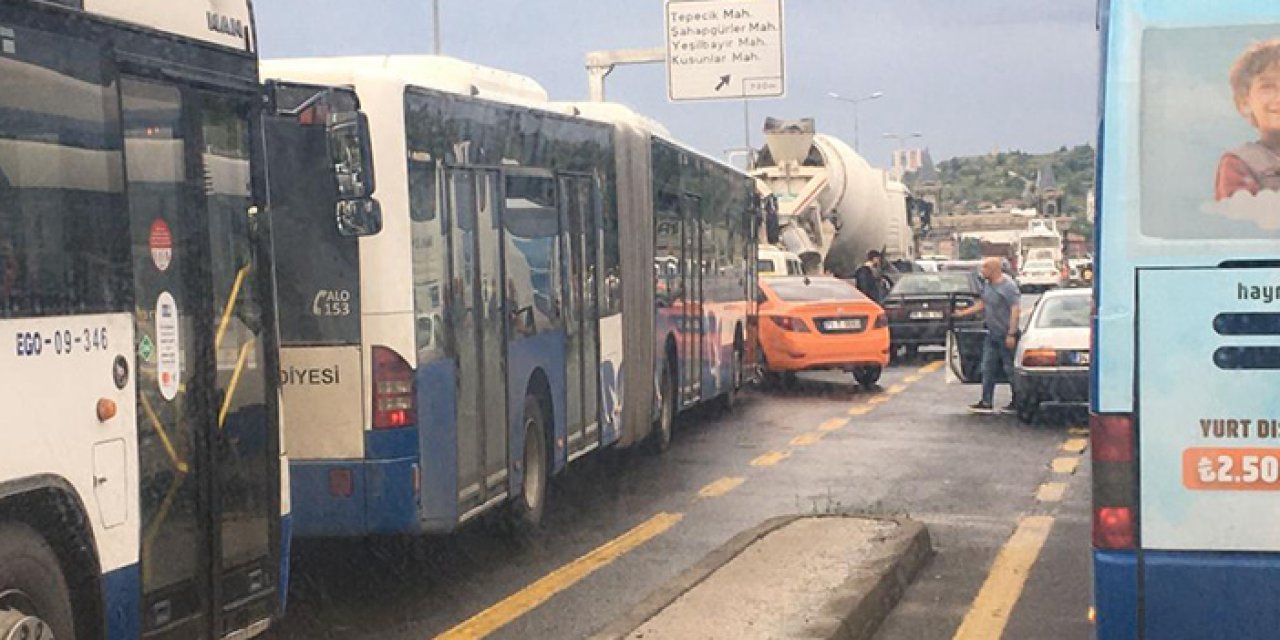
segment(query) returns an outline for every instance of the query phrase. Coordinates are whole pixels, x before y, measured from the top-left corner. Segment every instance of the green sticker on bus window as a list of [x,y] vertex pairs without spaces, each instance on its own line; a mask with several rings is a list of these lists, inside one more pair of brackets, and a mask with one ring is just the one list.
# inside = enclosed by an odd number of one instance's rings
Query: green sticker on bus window
[[154,344],[149,335],[143,333],[138,345],[138,355],[144,362],[151,363],[153,362],[155,353]]

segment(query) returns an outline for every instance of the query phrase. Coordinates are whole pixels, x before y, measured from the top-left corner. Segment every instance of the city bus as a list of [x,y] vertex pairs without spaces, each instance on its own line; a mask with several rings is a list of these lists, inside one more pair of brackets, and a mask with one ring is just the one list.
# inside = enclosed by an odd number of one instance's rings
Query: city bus
[[[649,441],[666,448],[676,412],[708,399],[732,400],[749,355],[756,205],[748,176],[672,142],[657,126],[624,111],[556,104],[530,79],[445,57],[385,56],[264,61],[273,114],[267,133],[270,161],[293,172],[271,186],[282,343],[283,399],[291,453],[295,534],[301,537],[344,537],[450,531],[483,513],[505,507],[517,522],[536,526],[544,509],[549,478],[591,451]],[[351,122],[363,170],[335,173],[325,153],[325,121]],[[333,184],[363,172],[371,198],[346,229],[334,228]]]
[[1280,224],[1280,4],[1270,0],[1207,3],[1176,0],[1112,0],[1099,5],[1102,58],[1099,132],[1096,307],[1092,370],[1093,566],[1098,638],[1274,638],[1280,626],[1280,452],[1280,296]]
[[289,494],[280,435],[276,335],[268,243],[259,209],[263,167],[255,133],[260,94],[255,38],[248,1],[66,0],[55,2],[10,0],[0,4],[0,317],[9,346],[0,352],[0,430],[8,453],[0,455],[0,638],[215,639],[260,635],[283,610],[287,571]]

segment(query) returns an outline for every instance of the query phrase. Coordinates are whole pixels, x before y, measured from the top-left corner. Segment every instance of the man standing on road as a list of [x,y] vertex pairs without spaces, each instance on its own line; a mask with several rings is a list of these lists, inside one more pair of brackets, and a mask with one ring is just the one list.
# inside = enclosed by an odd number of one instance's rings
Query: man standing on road
[[981,300],[971,308],[954,313],[956,317],[965,317],[984,312],[984,324],[988,333],[983,345],[982,368],[982,396],[980,401],[968,407],[972,413],[993,414],[994,387],[998,381],[1008,382],[1012,380],[1013,368],[1013,356],[1020,333],[1019,323],[1020,309],[1020,292],[1017,284],[1003,272],[1000,258],[985,258],[980,269],[986,281],[981,291]]
[[874,302],[878,304],[885,298],[881,265],[881,252],[873,249],[867,253],[867,260],[854,272],[855,287]]

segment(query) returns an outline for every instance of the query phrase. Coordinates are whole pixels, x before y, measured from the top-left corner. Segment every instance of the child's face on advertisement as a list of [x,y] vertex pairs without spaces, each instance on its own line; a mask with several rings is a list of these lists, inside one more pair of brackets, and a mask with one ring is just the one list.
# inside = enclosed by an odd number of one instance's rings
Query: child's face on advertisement
[[1265,133],[1280,133],[1280,63],[1275,63],[1253,79],[1246,97],[1240,106],[1242,114],[1253,121],[1259,131]]

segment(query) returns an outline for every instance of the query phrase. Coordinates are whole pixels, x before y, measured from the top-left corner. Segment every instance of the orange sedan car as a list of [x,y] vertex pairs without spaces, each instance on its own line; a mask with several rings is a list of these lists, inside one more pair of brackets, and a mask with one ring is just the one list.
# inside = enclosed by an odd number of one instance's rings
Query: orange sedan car
[[771,380],[792,381],[795,372],[804,370],[835,369],[850,371],[862,387],[874,387],[889,359],[890,334],[886,315],[881,307],[866,297],[850,283],[831,277],[790,276],[761,278],[759,335],[765,361],[766,375]]

